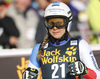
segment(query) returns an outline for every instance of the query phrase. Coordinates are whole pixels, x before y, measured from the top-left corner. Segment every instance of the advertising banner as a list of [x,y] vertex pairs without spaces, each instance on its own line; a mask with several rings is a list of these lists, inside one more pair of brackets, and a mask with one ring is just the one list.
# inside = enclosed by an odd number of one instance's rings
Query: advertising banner
[[[2,51],[2,53],[0,50],[0,79],[22,79],[22,74],[23,72],[27,67],[29,61],[29,57],[31,53],[32,49],[27,50],[23,49],[25,50],[18,50],[20,51],[16,50],[14,50],[10,51],[12,50],[8,51],[10,50],[6,51]],[[97,61],[99,67],[100,69],[100,61],[99,63],[100,57],[100,50],[96,51],[98,50],[94,51],[94,55]],[[39,77],[38,79],[40,79]]]
[[23,57],[13,57],[9,58],[11,57],[7,58],[0,58],[0,78],[3,79],[22,79],[22,73],[27,67],[29,60],[28,61],[29,57],[30,56],[25,56]]

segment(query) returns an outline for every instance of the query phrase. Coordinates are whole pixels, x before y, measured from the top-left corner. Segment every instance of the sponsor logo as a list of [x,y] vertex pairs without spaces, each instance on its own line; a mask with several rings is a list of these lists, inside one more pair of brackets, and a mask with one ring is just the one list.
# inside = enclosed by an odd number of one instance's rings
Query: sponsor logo
[[99,69],[95,59],[92,51],[90,51],[90,53],[88,54],[90,54],[94,65],[97,70],[100,71],[100,69]]
[[[77,47],[76,49],[73,45],[72,47],[67,48],[64,55],[61,55],[62,52],[60,52],[62,51],[57,49],[57,48],[54,50],[50,51],[44,50],[43,56],[42,54],[41,56],[42,64],[45,65],[43,64],[52,63],[56,63],[60,62],[58,63],[66,62],[70,62],[74,60],[78,60],[77,59],[74,55],[76,54],[76,51]],[[72,55],[73,55],[73,56],[72,57]]]
[[76,54],[77,46],[76,48],[73,46],[70,47],[65,50],[68,50],[64,53],[67,54],[70,56],[75,55]]
[[60,2],[54,2],[52,6],[52,7],[55,6],[60,6],[59,3]]
[[93,52],[91,50],[89,54],[92,55],[93,55]]
[[25,57],[22,57],[21,60],[21,65],[17,65],[16,68],[17,66],[17,72],[19,79],[22,79],[22,74],[27,67],[29,60],[25,60]]
[[100,70],[98,67],[94,58],[94,56],[91,56],[93,63],[95,67],[99,72]]
[[77,45],[77,40],[72,40],[74,41],[70,41],[70,45]]

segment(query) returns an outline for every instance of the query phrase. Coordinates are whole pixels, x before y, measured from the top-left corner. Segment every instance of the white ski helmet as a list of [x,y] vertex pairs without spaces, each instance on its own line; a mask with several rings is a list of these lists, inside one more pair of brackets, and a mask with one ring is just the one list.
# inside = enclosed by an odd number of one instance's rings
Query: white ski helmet
[[63,17],[67,19],[68,19],[67,31],[69,32],[71,27],[72,17],[72,13],[70,9],[65,3],[61,2],[55,2],[53,3],[52,3],[48,6],[47,6],[46,10],[45,8],[44,17],[45,19],[49,17]]

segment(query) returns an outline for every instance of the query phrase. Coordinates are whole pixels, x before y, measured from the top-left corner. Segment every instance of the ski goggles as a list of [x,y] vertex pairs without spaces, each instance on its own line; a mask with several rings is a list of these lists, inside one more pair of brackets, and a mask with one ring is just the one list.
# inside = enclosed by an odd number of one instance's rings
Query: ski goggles
[[55,27],[57,27],[59,29],[65,27],[66,27],[67,23],[65,18],[50,18],[46,20],[45,19],[45,24],[47,28],[52,29]]

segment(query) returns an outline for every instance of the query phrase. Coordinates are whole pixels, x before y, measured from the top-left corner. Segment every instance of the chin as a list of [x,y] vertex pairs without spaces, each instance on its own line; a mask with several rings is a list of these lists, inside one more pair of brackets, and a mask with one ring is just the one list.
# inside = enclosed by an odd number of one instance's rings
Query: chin
[[59,39],[62,37],[55,37],[53,38]]

